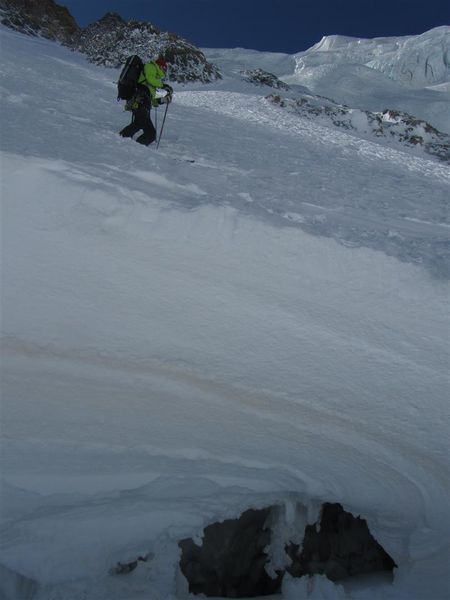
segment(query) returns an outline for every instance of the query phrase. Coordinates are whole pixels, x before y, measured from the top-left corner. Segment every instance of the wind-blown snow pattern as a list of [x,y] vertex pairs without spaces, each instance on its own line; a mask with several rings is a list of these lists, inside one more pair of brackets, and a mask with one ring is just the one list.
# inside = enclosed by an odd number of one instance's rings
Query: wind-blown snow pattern
[[[180,538],[200,535],[204,526],[251,508],[298,501],[308,507],[312,523],[322,502],[341,502],[347,510],[365,517],[373,534],[399,565],[392,584],[382,581],[335,584],[321,578],[284,581],[281,599],[320,598],[442,600],[448,597],[448,349],[448,167],[420,152],[356,137],[271,105],[265,93],[229,70],[223,81],[206,87],[197,84],[177,89],[158,152],[116,135],[130,117],[115,100],[117,71],[96,67],[77,54],[52,43],[1,29],[2,57],[2,407],[1,592],[6,599],[173,600],[187,598],[187,584],[178,568]],[[111,566],[152,552],[154,557],[127,576],[109,575]],[[253,65],[272,72],[276,59]]]

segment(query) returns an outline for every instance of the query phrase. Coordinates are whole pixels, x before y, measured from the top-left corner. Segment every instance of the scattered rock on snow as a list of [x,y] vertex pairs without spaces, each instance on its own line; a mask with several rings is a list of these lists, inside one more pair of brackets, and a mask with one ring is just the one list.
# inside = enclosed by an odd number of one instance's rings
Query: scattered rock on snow
[[118,561],[115,566],[108,571],[112,575],[118,575],[129,574],[137,568],[139,562],[147,562],[154,557],[153,553],[149,553],[143,556],[139,556],[136,560],[124,563]]
[[364,136],[377,138],[384,137],[410,147],[421,147],[423,151],[445,162],[450,162],[450,136],[437,130],[427,122],[400,111],[388,110],[381,112],[373,112],[350,108],[336,103],[329,99],[319,96],[303,95],[296,99],[286,98],[273,94],[265,97],[268,101],[303,117],[320,122],[326,126],[334,126]]
[[289,86],[274,75],[260,68],[252,70],[245,70],[241,72],[245,80],[256,85],[261,86],[267,86],[272,87],[277,89],[290,90]]

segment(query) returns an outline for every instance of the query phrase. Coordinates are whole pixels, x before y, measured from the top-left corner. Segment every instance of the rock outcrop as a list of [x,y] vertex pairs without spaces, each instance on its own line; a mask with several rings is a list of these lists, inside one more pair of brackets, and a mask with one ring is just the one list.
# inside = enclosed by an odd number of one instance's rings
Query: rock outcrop
[[68,9],[55,3],[53,0],[0,0],[0,7],[1,13],[0,17],[2,24],[20,32],[30,35],[38,35],[45,38],[61,42],[69,45],[74,35],[78,32],[79,28],[75,20]]
[[128,56],[136,53],[145,62],[159,56],[163,56],[168,65],[168,79],[182,83],[193,81],[207,83],[221,78],[221,74],[216,66],[208,62],[202,52],[186,40],[175,34],[161,31],[151,23],[136,21],[124,21],[117,13],[107,13],[104,17],[78,32],[73,41],[73,47],[88,56],[89,60],[96,64],[111,67],[118,67],[124,64]]
[[103,17],[85,28],[80,28],[68,10],[51,0],[0,0],[0,19],[3,24],[17,31],[30,35],[40,36],[60,42],[86,55],[89,61],[99,65],[116,68],[122,66],[130,55],[138,54],[144,62],[162,55],[168,64],[167,78],[180,83],[197,82],[208,83],[222,78],[219,69],[207,60],[202,51],[186,40],[176,34],[162,31],[149,22],[133,21],[126,22],[117,13],[108,13]]
[[332,581],[339,581],[353,576],[384,571],[392,572],[396,565],[394,561],[372,536],[365,520],[346,512],[340,504],[325,503],[322,508],[321,517],[318,523],[306,527],[302,548],[294,544],[287,545],[286,550],[292,561],[291,566],[287,569],[290,574],[295,577],[318,575],[325,575]]
[[243,75],[244,80],[259,86],[266,86],[271,87],[277,89],[289,90],[290,89],[288,85],[273,74],[266,71],[260,68],[250,70],[245,70],[240,73]]
[[[291,539],[300,539],[298,528],[299,523],[280,524],[280,507],[274,506],[259,510],[249,509],[238,518],[212,524],[203,529],[203,545],[197,545],[191,537],[178,542],[182,552],[179,568],[188,582],[190,593],[203,594],[209,597],[220,596],[228,598],[252,597],[279,594],[286,571],[293,577],[324,575],[331,581],[336,582],[358,575],[385,572],[391,573],[398,566],[371,534],[365,520],[346,512],[340,504],[323,503],[318,523],[305,526],[302,543],[293,544]],[[276,546],[284,539],[285,559],[280,558]],[[270,556],[276,556],[277,567],[271,561]]]

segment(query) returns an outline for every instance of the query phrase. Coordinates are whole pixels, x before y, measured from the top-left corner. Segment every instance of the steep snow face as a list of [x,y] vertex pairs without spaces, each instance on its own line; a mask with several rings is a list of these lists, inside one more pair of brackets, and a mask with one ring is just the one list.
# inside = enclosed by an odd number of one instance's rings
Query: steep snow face
[[297,55],[296,73],[301,74],[304,69],[329,63],[341,63],[360,64],[379,71],[385,74],[391,79],[415,87],[420,87],[447,82],[449,78],[450,56],[450,26],[441,26],[418,36],[366,39],[337,36],[325,36],[321,41],[306,52]]
[[272,71],[291,85],[299,84],[308,87],[310,91],[331,98],[335,101],[350,107],[373,111],[392,109],[400,110],[427,121],[440,131],[450,133],[449,102],[448,84],[449,80],[450,27],[439,27],[421,35],[395,38],[356,39],[339,36],[327,36],[309,50],[292,56],[297,61],[293,70]]
[[[448,57],[450,52],[448,27],[439,27],[420,36],[410,36],[406,38],[386,38],[370,40],[349,38],[341,36],[328,36],[308,51],[293,55],[263,52],[241,49],[204,49],[206,56],[220,67],[221,71],[230,79],[239,77],[242,71],[257,67],[274,74],[292,87],[293,97],[296,92],[319,94],[351,108],[379,112],[391,109],[407,112],[414,117],[425,120],[440,131],[450,133]],[[401,72],[411,62],[419,74],[420,67],[430,75],[430,64],[434,75],[439,74],[434,83],[417,75],[413,86],[405,81]]]
[[[97,67],[56,44],[2,30],[2,326],[2,483],[0,596],[16,600],[124,600],[187,598],[186,581],[180,576],[178,539],[199,535],[207,523],[271,504],[304,504],[307,522],[315,522],[321,501],[337,501],[368,520],[370,529],[399,565],[393,581],[337,586],[319,577],[311,581],[285,579],[282,598],[409,600],[443,599],[448,596],[448,442],[448,285],[444,279],[448,228],[449,168],[414,151],[357,138],[271,105],[258,87],[230,77],[210,88],[186,87],[176,90],[159,152],[116,135],[129,118],[115,100],[117,71]],[[151,552],[155,556],[126,577],[107,574],[116,561],[126,562]]]

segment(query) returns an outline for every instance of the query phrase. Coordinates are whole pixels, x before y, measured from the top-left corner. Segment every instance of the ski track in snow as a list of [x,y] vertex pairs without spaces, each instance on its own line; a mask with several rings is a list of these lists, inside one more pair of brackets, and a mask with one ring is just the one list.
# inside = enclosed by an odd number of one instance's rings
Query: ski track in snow
[[[449,169],[438,162],[323,127],[284,112],[253,93],[181,88],[176,92],[159,153],[116,136],[128,117],[114,101],[116,73],[88,65],[82,57],[56,45],[0,30],[4,43],[2,136],[3,264],[3,396],[2,574],[15,590],[14,572],[41,584],[37,599],[142,600],[151,590],[157,600],[183,597],[183,582],[174,583],[179,538],[199,534],[208,522],[233,516],[251,506],[300,500],[314,521],[322,500],[341,501],[346,508],[367,518],[372,531],[400,566],[393,585],[351,596],[357,598],[437,600],[444,587],[448,485],[448,213]],[[115,561],[128,561],[151,550],[156,558],[124,581],[107,576]],[[318,582],[315,598],[342,597],[340,587],[321,590]],[[285,598],[306,593],[298,581]],[[34,584],[20,578],[18,585],[30,595]]]

